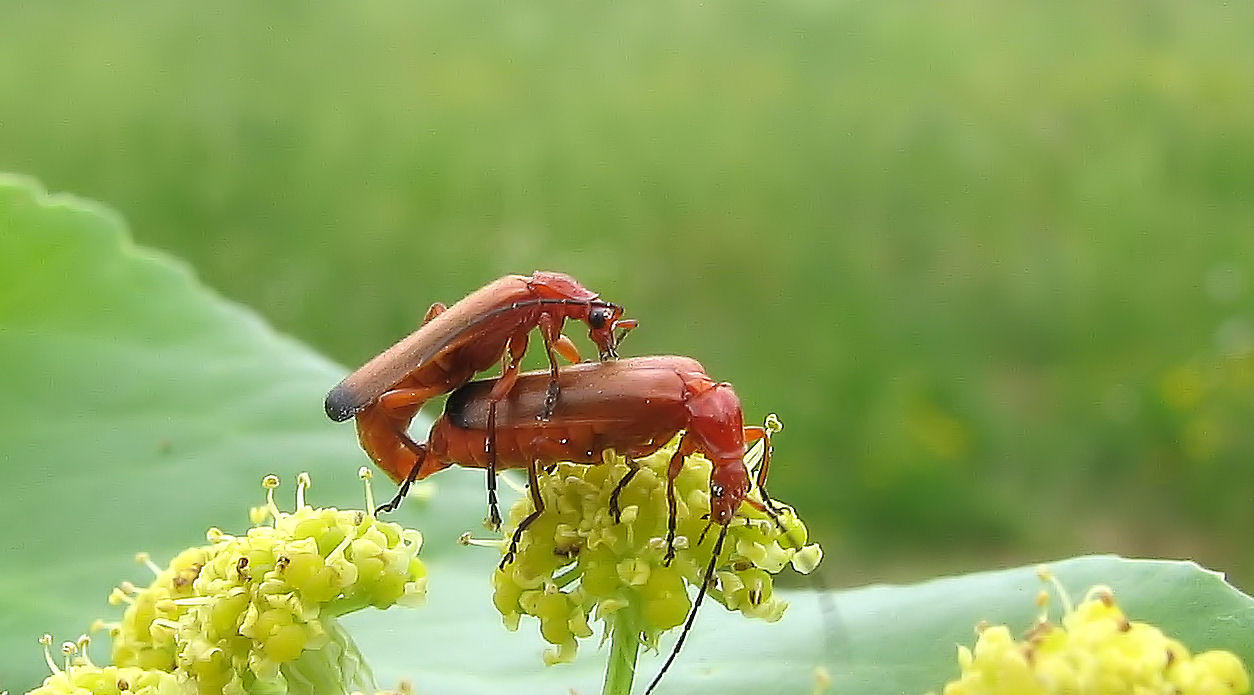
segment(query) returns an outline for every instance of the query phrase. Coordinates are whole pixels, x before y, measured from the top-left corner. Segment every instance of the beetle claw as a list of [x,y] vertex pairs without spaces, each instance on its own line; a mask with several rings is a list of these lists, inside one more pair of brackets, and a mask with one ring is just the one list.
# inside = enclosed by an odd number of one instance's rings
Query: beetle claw
[[552,417],[557,401],[559,394],[559,384],[555,381],[550,381],[546,394],[543,406],[539,418],[541,420],[548,420]]

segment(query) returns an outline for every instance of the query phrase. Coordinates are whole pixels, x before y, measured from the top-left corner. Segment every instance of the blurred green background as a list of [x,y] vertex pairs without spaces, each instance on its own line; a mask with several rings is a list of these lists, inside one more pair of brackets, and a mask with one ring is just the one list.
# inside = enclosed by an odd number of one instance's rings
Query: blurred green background
[[766,3],[212,3],[6,3],[0,23],[0,169],[33,174],[49,187],[105,201],[126,216],[138,241],[186,257],[210,284],[350,367],[414,329],[431,301],[451,302],[506,271],[565,270],[642,321],[623,352],[691,354],[736,387],[753,422],[774,410],[783,419],[771,491],[799,507],[828,546],[827,571],[838,584],[900,579],[1099,551],[1197,559],[1254,588],[1254,434],[1254,6],[1247,3],[958,1],[949,3],[792,0]]

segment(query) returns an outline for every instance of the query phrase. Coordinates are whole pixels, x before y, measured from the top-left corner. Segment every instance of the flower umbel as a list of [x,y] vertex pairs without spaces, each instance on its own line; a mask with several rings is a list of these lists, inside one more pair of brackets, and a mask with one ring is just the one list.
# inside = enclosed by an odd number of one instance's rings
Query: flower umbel
[[[589,621],[602,620],[614,626],[616,639],[619,626],[631,625],[633,649],[640,644],[655,648],[660,634],[682,624],[692,604],[687,587],[700,586],[710,563],[720,528],[709,523],[710,463],[700,455],[689,456],[675,481],[677,498],[676,555],[668,567],[665,563],[667,522],[666,469],[678,440],[636,463],[642,468],[621,493],[622,522],[616,521],[609,508],[610,495],[629,469],[624,458],[607,454],[605,465],[558,464],[540,478],[540,492],[547,508],[523,533],[515,559],[493,575],[494,601],[508,629],[517,629],[523,614],[538,618],[542,636],[555,647],[543,655],[548,664],[574,659],[578,639],[593,635]],[[743,504],[731,523],[708,590],[714,600],[749,617],[775,621],[781,618],[787,604],[773,595],[772,575],[790,563],[804,573],[814,568],[822,554],[817,545],[806,546],[807,530],[791,509],[781,506],[778,522],[751,504]],[[533,509],[526,497],[511,508],[502,553],[515,528]]]
[[[1249,679],[1244,666],[1232,652],[1216,650],[1193,655],[1179,642],[1169,638],[1151,624],[1129,621],[1116,603],[1110,588],[1098,585],[1090,589],[1084,601],[1073,609],[1064,593],[1065,611],[1061,626],[1055,625],[1043,614],[1020,642],[1016,640],[1005,625],[982,627],[974,650],[960,645],[957,654],[962,676],[946,685],[942,695],[1105,695],[1109,694],[1236,695],[1249,691]],[[1044,591],[1039,603],[1044,607],[1049,597]]]
[[426,599],[426,569],[416,555],[423,541],[419,533],[373,517],[367,481],[367,511],[314,508],[303,502],[309,479],[303,474],[298,481],[295,512],[282,512],[272,499],[278,478],[266,477],[267,504],[253,510],[254,527],[239,537],[211,528],[208,545],[181,552],[145,590],[124,587],[111,598],[130,602],[121,623],[113,628],[113,656],[117,666],[177,672],[201,693],[347,692],[351,689],[375,690],[373,679],[349,636],[339,625],[336,618],[368,606],[415,605]]

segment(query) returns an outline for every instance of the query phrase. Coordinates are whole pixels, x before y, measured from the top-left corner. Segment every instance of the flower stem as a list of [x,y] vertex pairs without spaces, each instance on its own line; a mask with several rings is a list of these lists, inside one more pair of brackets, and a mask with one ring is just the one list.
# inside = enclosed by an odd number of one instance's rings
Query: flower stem
[[602,695],[630,695],[640,646],[640,618],[637,606],[632,602],[614,613],[613,624],[611,631],[611,646]]

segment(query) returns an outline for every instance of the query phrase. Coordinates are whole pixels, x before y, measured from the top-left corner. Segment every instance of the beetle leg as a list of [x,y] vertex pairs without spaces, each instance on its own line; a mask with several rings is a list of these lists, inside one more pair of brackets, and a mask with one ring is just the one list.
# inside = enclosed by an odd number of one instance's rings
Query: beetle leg
[[402,443],[414,452],[417,458],[404,480],[400,485],[396,493],[390,501],[379,506],[374,510],[375,514],[394,511],[398,508],[416,479],[422,467],[428,452],[427,445],[416,443],[406,435],[402,435]]
[[640,468],[638,462],[630,458],[626,458],[629,470],[619,482],[609,497],[609,509],[614,518],[616,524],[621,522],[621,511],[619,503],[619,499],[620,495],[626,486],[635,475],[639,472]]
[[570,363],[576,364],[582,361],[582,357],[576,345],[569,337],[564,334],[559,334],[553,344],[553,349]]
[[498,567],[502,569],[514,559],[522,534],[527,527],[538,518],[545,508],[538,481],[538,472],[539,460],[533,460],[528,467],[528,482],[529,492],[533,505],[533,510],[518,526],[512,535],[509,547]]
[[519,362],[526,349],[528,340],[526,332],[514,336],[509,340],[507,352],[502,358],[503,373],[491,390],[489,397],[487,425],[488,433],[486,445],[488,462],[486,470],[489,508],[489,522],[493,529],[499,529],[502,522],[496,490],[496,460],[497,456],[496,437],[496,419],[497,405],[512,389],[518,378]]
[[529,495],[533,504],[533,510],[519,525],[512,536],[510,545],[505,556],[498,567],[502,568],[514,559],[523,532],[543,511],[545,507],[539,486],[538,477],[542,461],[549,461],[552,467],[556,462],[570,457],[568,452],[553,436],[538,436],[531,441],[530,448],[532,455],[532,461],[528,468],[528,483]]
[[[539,416],[540,420],[547,420],[551,418],[559,393],[558,366],[554,350],[563,349],[559,345],[563,337],[560,332],[563,321],[546,312],[539,315],[538,324],[545,346],[550,368],[550,379],[542,410]],[[570,346],[574,347],[570,340],[566,339]]]
[[766,482],[770,466],[772,450],[770,433],[766,428],[758,426],[745,426],[743,430],[745,443],[748,444],[762,439],[764,447],[762,460],[759,466],[756,483],[765,506],[776,515],[780,514],[766,488]]
[[669,566],[675,555],[674,543],[676,526],[677,506],[674,481],[682,469],[686,457],[696,451],[696,440],[691,437],[686,430],[670,460],[667,473],[668,528],[667,537],[667,550],[663,561],[664,566]]
[[491,403],[496,403],[504,399],[512,389],[518,378],[520,362],[527,348],[528,338],[526,332],[514,336],[509,340],[507,352],[502,358],[502,374],[491,390],[489,397]]
[[399,418],[411,419],[418,409],[428,400],[445,392],[444,387],[428,387],[426,388],[412,388],[396,389],[385,392],[378,398],[378,405],[390,415]]
[[420,389],[397,389],[383,393],[376,403],[364,409],[355,416],[359,440],[363,448],[374,462],[394,481],[399,483],[409,472],[414,463],[415,454],[419,453],[418,444],[408,435],[408,429],[416,412],[427,400],[440,393],[439,389],[424,388]]
[[488,418],[488,437],[487,441],[488,465],[486,469],[486,477],[488,494],[489,516],[489,524],[493,530],[499,529],[502,522],[496,488],[497,483],[496,476],[496,446],[495,437],[496,403],[492,401],[489,405]]
[[763,457],[758,469],[756,484],[763,502],[746,497],[744,501],[754,508],[768,516],[789,541],[794,548],[800,549],[802,545],[792,532],[785,527],[781,519],[781,513],[775,502],[770,496],[765,486],[770,464],[770,459],[772,451],[770,440],[770,430],[764,427],[746,426],[744,430],[744,436],[746,443],[763,439],[764,448]]

